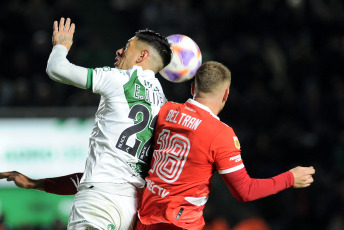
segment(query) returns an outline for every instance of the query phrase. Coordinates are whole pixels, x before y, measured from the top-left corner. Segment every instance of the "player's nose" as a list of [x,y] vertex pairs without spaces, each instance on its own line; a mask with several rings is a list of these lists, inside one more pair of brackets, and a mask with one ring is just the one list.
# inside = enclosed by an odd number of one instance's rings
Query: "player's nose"
[[123,52],[123,48],[120,48],[122,49],[118,49],[116,52],[116,55],[120,57],[121,57],[121,56]]

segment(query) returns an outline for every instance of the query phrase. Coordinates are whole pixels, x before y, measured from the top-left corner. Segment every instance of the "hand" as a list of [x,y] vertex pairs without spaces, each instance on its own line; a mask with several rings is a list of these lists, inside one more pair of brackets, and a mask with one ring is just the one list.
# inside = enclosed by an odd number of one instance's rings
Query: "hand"
[[10,172],[6,172],[0,173],[0,179],[4,179],[7,178],[7,181],[14,181],[17,186],[21,188],[30,189],[37,189],[43,191],[44,191],[44,180],[42,179],[38,180],[34,180],[18,172],[14,171]]
[[65,19],[62,17],[60,20],[59,26],[57,21],[54,21],[53,28],[53,39],[52,37],[53,46],[58,45],[62,45],[66,47],[69,52],[73,42],[73,35],[75,31],[75,25],[73,22],[71,25],[71,19],[69,18],[68,17],[65,24]]
[[294,188],[302,188],[310,186],[313,182],[314,180],[312,176],[314,173],[315,175],[315,168],[314,170],[313,166],[307,167],[301,167],[299,166],[289,170],[293,173],[294,177]]

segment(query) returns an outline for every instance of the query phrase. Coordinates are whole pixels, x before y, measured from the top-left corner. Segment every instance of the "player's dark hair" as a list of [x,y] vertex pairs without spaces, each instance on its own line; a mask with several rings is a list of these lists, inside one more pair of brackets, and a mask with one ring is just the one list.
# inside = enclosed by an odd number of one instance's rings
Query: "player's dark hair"
[[198,69],[195,75],[195,80],[197,87],[197,89],[201,92],[209,93],[217,89],[217,86],[226,82],[231,83],[231,73],[229,69],[221,63],[213,61],[209,61],[204,63],[198,68]]
[[171,46],[167,39],[163,36],[158,33],[157,33],[152,30],[146,29],[144,30],[140,30],[135,33],[135,35],[138,39],[147,43],[155,49],[157,50],[162,59],[163,63],[163,67],[164,67],[170,63],[172,57],[172,53]]

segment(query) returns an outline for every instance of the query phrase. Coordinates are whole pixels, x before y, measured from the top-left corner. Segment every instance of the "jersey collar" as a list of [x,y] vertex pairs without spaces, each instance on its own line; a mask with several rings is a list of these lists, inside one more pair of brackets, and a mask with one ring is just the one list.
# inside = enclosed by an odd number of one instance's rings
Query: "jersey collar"
[[220,120],[218,116],[213,113],[208,107],[190,98],[187,101],[187,102],[192,104],[202,109],[207,111],[208,112],[215,118],[219,120]]
[[143,70],[141,66],[133,65],[135,66],[132,66],[129,70],[133,72],[133,71],[138,70],[138,71],[146,73],[148,75],[155,77],[155,73],[151,70],[148,69],[144,70]]

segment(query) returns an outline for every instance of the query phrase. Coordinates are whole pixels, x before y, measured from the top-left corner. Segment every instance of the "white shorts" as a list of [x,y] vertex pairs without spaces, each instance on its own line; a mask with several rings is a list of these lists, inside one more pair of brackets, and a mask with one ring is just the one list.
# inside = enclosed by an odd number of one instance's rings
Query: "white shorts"
[[[84,183],[79,185],[77,194],[75,196],[68,222],[68,230],[91,230],[95,229],[112,230],[128,230],[133,229],[137,215],[138,202],[137,193],[135,187],[129,184],[118,184],[114,185],[104,184],[92,184]],[[112,192],[105,192],[110,191]]]

